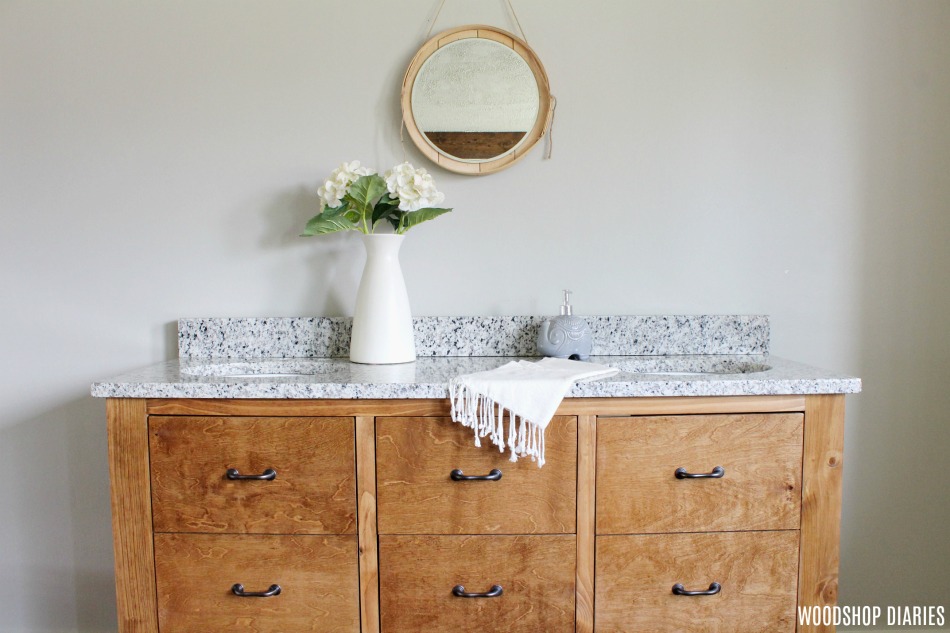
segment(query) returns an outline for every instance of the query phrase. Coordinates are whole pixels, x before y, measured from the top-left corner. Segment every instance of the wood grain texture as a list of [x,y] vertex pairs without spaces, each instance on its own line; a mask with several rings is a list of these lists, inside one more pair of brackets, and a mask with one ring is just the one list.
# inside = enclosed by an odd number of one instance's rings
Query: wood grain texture
[[[657,416],[599,419],[597,435],[597,533],[604,534],[798,529],[800,512],[803,415],[799,413],[677,416]],[[677,479],[673,473],[681,467],[692,473],[709,473],[717,466],[724,467],[725,475],[717,479]]]
[[[257,533],[287,534],[356,533],[356,511],[354,425],[352,418],[287,418],[173,417],[151,416],[149,423],[149,441],[152,465],[151,475],[154,522],[156,532]],[[278,472],[273,481],[231,481],[224,476],[228,468],[235,468],[242,474],[259,474],[271,467]]]
[[[621,633],[645,631],[652,633],[789,633],[795,632],[798,531],[597,536],[596,620],[598,633]],[[688,590],[707,590],[713,581],[722,584],[721,592],[713,596],[680,596],[672,594],[672,586],[680,582]]]
[[450,403],[447,399],[396,400],[321,399],[313,400],[259,399],[148,399],[148,412],[153,415],[215,415],[285,417],[330,416],[343,416],[347,417],[385,415],[415,416],[420,415],[450,415]]
[[360,611],[362,626],[361,633],[379,633],[379,595],[376,490],[375,421],[373,417],[356,417],[357,490],[358,496],[358,519],[360,594]]
[[728,413],[784,412],[805,411],[805,397],[798,395],[785,395],[783,396],[732,396],[696,397],[596,398],[587,398],[565,399],[563,405],[569,411],[580,409],[588,413],[596,414],[600,417],[640,415],[678,415]]
[[[378,523],[380,534],[511,534],[574,533],[576,523],[576,418],[555,417],[545,431],[546,465],[541,469],[528,458],[511,463],[508,453],[502,453],[485,439],[481,448],[475,446],[472,430],[452,422],[450,418],[376,418]],[[484,475],[497,468],[503,473],[499,481],[452,481],[449,475],[452,470],[461,469],[465,475]]]
[[[350,400],[336,399],[297,400],[261,399],[151,399],[147,401],[148,413],[155,415],[233,415],[256,416],[373,416],[377,415],[398,416],[449,416],[450,405],[447,399],[412,399],[404,400],[382,399]],[[659,415],[805,411],[805,395],[781,396],[673,397],[617,398],[564,398],[556,415],[595,415],[602,416]]]
[[577,498],[577,548],[576,571],[576,633],[592,633],[594,629],[595,526],[595,498],[597,430],[596,416],[578,416]]
[[[459,633],[565,633],[574,631],[574,580],[575,540],[573,535],[523,536],[412,536],[380,535],[380,576],[381,630],[385,633],[406,633],[418,631],[431,631]],[[494,583],[502,586],[504,594],[496,598],[461,598],[452,595],[452,587],[462,584],[467,592],[486,592]]]
[[525,131],[509,132],[472,132],[450,131],[425,131],[424,134],[428,140],[440,150],[452,156],[465,159],[487,159],[501,155],[517,145],[525,135]]
[[[301,536],[174,534],[156,534],[155,543],[161,633],[189,633],[243,630],[264,633],[284,631],[316,631],[328,633],[354,633],[359,631],[357,536]],[[281,595],[264,598],[242,598],[232,594],[231,588],[234,583],[242,583],[247,591],[264,591],[274,584],[281,585]]]
[[[348,554],[330,554],[329,559],[334,569],[345,568],[350,576],[345,587],[350,605],[333,610],[344,614],[346,621],[340,629],[328,628],[318,619],[267,629],[270,616],[250,615],[223,625],[206,625],[198,618],[196,628],[192,624],[192,616],[182,616],[182,629],[163,627],[162,632],[181,630],[198,631],[242,629],[249,630],[357,630],[351,626],[362,621],[362,631],[413,631],[417,630],[542,631],[576,630],[585,633],[593,631],[648,631],[661,633],[665,630],[756,633],[760,631],[791,631],[794,627],[794,611],[766,625],[749,620],[743,625],[744,614],[765,612],[765,619],[778,612],[777,601],[787,600],[790,591],[793,606],[795,602],[796,578],[800,585],[798,603],[802,606],[830,605],[836,603],[838,582],[838,548],[841,487],[841,459],[844,396],[685,397],[681,398],[566,398],[557,412],[562,416],[579,416],[577,422],[571,421],[572,436],[568,442],[572,472],[568,475],[568,500],[548,501],[548,511],[557,515],[570,514],[570,520],[558,519],[565,532],[577,531],[577,536],[497,536],[509,530],[494,529],[491,536],[377,536],[376,508],[377,484],[377,449],[380,466],[405,459],[401,453],[391,452],[384,456],[384,439],[377,447],[374,416],[380,415],[419,419],[422,424],[442,424],[465,433],[458,438],[427,440],[439,446],[457,444],[480,456],[496,460],[485,464],[488,468],[499,467],[505,472],[502,482],[510,481],[509,470],[513,465],[491,447],[474,448],[470,431],[448,422],[449,405],[446,399],[408,400],[255,400],[154,399],[146,400],[110,399],[107,404],[109,424],[109,450],[114,524],[119,630],[123,633],[138,632],[157,633],[159,607],[156,595],[156,552],[153,548],[149,440],[146,414],[162,414],[170,420],[202,416],[201,423],[232,416],[263,417],[278,421],[292,421],[296,418],[346,417],[350,435],[333,452],[349,451],[351,458],[348,499],[350,507]],[[599,483],[601,459],[598,453],[604,440],[602,429],[616,423],[629,422],[632,416],[689,416],[692,420],[717,414],[737,414],[742,419],[747,413],[804,412],[804,472],[798,488],[802,491],[800,540],[797,532],[757,532],[665,535],[611,536],[593,536],[600,518],[594,511],[602,512],[604,485],[595,496],[594,484]],[[682,605],[707,598],[673,596],[669,587],[663,587],[663,597],[687,602],[658,602],[662,608],[659,612],[644,611],[625,593],[640,588],[638,579],[643,575],[635,566],[642,565],[657,570],[671,566],[686,563],[703,572],[698,562],[703,555],[711,556],[724,571],[724,577],[748,578],[741,594],[742,600],[726,600],[727,610],[688,606],[703,623],[694,627],[688,613],[661,610],[668,608],[684,609]],[[502,604],[493,603],[494,599],[474,599],[454,598],[450,592],[455,580],[447,588],[440,586],[451,580],[447,577],[439,581],[439,591],[417,592],[415,588],[426,581],[433,588],[438,569],[455,565],[458,574],[484,561],[495,561],[487,567],[492,574],[520,569],[532,577],[540,575],[546,588],[554,574],[568,584],[568,603],[559,595],[548,594],[540,600],[538,590],[531,589],[526,602],[508,601],[512,593],[506,584]],[[753,556],[752,565],[758,570],[769,566],[777,577],[786,575],[788,564],[785,554],[775,554],[772,564],[767,562],[773,548],[763,541],[751,545],[740,538],[771,534],[792,534],[794,566],[790,579],[771,581],[758,580],[760,571],[746,572],[742,556]],[[445,520],[451,525],[473,524],[466,518],[473,513],[464,498],[436,500],[440,513],[454,515]],[[677,446],[696,445],[691,436],[661,438],[648,433],[646,456],[675,452]],[[689,541],[677,541],[669,547],[666,564],[653,551],[650,538],[700,539],[705,537],[741,540],[721,541],[696,541],[694,550],[690,550]],[[529,459],[514,466],[526,466],[528,489],[556,463],[565,461],[560,457],[552,458],[552,435],[548,435],[548,463],[540,471]],[[273,538],[235,535],[186,535],[158,534],[156,542],[166,539],[214,538],[223,543],[231,539]],[[320,567],[326,557],[315,554],[310,561],[298,551],[289,557],[303,566],[293,574]],[[542,566],[549,555],[556,564],[569,566],[562,579],[560,569],[551,576],[524,562],[530,560]],[[469,591],[485,591],[494,581],[470,573],[464,583]],[[637,495],[651,497],[665,494],[667,499],[659,510],[672,515],[681,504],[666,492]],[[614,539],[641,539],[617,556],[609,556]],[[704,588],[711,581],[699,572],[689,580],[678,580],[691,588]],[[493,519],[495,512],[488,508],[480,519],[491,528],[500,522]],[[702,455],[709,455],[721,442],[722,435],[716,435],[717,440],[706,438],[708,445]],[[324,542],[324,536],[294,536],[295,542]],[[252,570],[254,563],[263,557],[255,554],[252,561],[237,563],[239,571]],[[505,550],[509,539],[528,539],[527,544],[514,546],[515,553]],[[201,458],[206,450],[188,450],[185,462]],[[679,481],[671,478],[673,482],[686,485],[720,483],[716,480]],[[402,570],[386,569],[391,560],[406,560]],[[162,548],[157,554],[162,570],[170,559]],[[447,472],[456,466],[475,473],[477,466],[453,465],[442,474],[447,482]],[[834,631],[833,627],[803,627],[800,631]],[[407,478],[392,477],[394,487],[407,486]],[[617,445],[626,449],[638,442],[628,438]],[[562,612],[567,614],[571,628],[562,628]],[[775,453],[768,449],[769,465],[776,465]],[[704,531],[714,524],[708,520],[696,528]],[[397,585],[404,594],[394,594],[386,589]],[[397,506],[404,501],[399,494],[390,499]],[[519,502],[508,498],[507,507],[518,508]],[[218,549],[204,549],[210,557],[218,556]],[[186,545],[170,545],[171,550],[186,550]],[[699,465],[679,464],[694,470],[701,470]],[[549,598],[560,606],[546,607]],[[608,503],[608,514],[619,506]],[[614,574],[615,580],[605,580],[604,574]],[[517,587],[522,580],[505,580]],[[237,618],[238,612],[229,611],[227,617]],[[750,449],[738,451],[744,455],[756,452]],[[565,549],[560,539],[566,539],[570,549]],[[726,589],[714,599],[726,598]],[[229,596],[218,593],[215,601]],[[638,468],[643,468],[644,460],[638,459]],[[258,599],[243,599],[252,605]],[[755,436],[757,432],[751,429],[746,435]],[[777,549],[786,552],[787,543]],[[457,545],[470,540],[471,546]],[[524,523],[535,525],[533,518]],[[727,468],[727,480],[733,469]],[[404,453],[415,454],[409,447]],[[664,449],[650,443],[664,444]],[[214,562],[214,569],[224,568]],[[261,583],[271,583],[260,576]],[[790,621],[793,628],[784,628]],[[168,600],[162,597],[162,607]],[[385,425],[387,418],[379,418]],[[387,549],[386,542],[394,545]]]
[[[838,585],[841,491],[844,439],[844,395],[839,395],[808,396],[805,415],[805,453],[804,457],[799,585],[799,605],[803,607],[820,607],[837,604]],[[834,625],[801,626],[800,633],[834,633]]]
[[158,633],[158,627],[151,512],[147,420],[144,399],[108,399],[106,403],[108,431],[108,447],[111,489],[118,625],[120,633]]

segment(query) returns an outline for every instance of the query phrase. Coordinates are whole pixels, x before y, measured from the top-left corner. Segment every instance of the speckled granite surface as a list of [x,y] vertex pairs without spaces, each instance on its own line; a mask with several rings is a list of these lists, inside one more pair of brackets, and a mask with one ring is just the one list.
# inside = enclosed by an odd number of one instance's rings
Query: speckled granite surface
[[[712,316],[584,316],[593,331],[593,355],[765,354],[769,352],[769,318],[761,315],[716,315]],[[181,319],[179,323],[179,355],[180,359],[347,357],[351,323],[349,318],[312,317],[301,318]],[[505,317],[414,317],[417,357],[460,356],[489,356],[522,357],[535,355],[538,329],[545,317],[527,316]]]
[[[256,361],[221,360],[217,361],[169,361],[93,384],[92,395],[99,397],[158,398],[362,398],[391,399],[447,397],[447,382],[457,375],[492,369],[514,359],[497,357],[423,357],[413,363],[379,366],[354,364],[344,359],[271,359]],[[568,397],[708,396],[855,393],[862,387],[859,379],[766,355],[703,355],[699,356],[593,356],[590,361],[620,368],[620,373],[605,379],[575,385]]]
[[[182,319],[179,323],[180,358],[92,384],[93,397],[163,398],[189,398],[394,399],[447,397],[447,384],[454,376],[492,369],[517,358],[532,358],[535,354],[535,339],[542,317],[423,317],[415,319],[418,359],[412,363],[393,365],[359,365],[346,360],[350,323],[348,318]],[[590,361],[621,369],[619,373],[606,379],[577,384],[567,397],[713,396],[854,393],[861,390],[860,379],[768,356],[769,322],[766,316],[614,316],[589,318],[594,338],[594,354]]]

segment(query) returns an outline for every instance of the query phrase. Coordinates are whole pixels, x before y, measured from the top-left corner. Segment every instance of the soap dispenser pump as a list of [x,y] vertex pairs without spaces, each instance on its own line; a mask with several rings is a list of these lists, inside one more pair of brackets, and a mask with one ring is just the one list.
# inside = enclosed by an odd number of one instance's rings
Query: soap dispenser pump
[[544,320],[541,325],[538,338],[538,351],[542,356],[580,360],[588,360],[592,347],[592,338],[589,326],[582,318],[573,315],[573,307],[570,303],[571,290],[564,290],[564,301],[560,308],[560,315]]

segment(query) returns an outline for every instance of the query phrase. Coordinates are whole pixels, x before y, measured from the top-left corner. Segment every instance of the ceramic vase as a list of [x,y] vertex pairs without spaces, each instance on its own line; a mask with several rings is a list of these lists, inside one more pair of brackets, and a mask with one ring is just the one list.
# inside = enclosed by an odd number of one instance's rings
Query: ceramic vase
[[408,295],[398,257],[405,235],[385,234],[361,235],[366,252],[366,261],[358,290],[352,325],[350,349],[350,360],[355,363],[374,364],[412,363],[416,358],[413,327]]

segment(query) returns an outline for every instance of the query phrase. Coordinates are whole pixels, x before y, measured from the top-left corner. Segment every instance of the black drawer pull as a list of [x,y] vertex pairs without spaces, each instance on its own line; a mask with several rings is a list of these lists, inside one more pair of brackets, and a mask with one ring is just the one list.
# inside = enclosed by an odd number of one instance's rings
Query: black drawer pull
[[493,469],[486,475],[464,475],[462,469],[455,469],[450,472],[450,478],[454,481],[497,481],[501,479],[503,473],[498,469]]
[[722,466],[717,466],[709,473],[690,473],[681,467],[676,469],[674,473],[677,479],[708,478],[722,478],[726,474]]
[[277,475],[276,469],[268,468],[258,475],[241,475],[238,470],[234,468],[229,468],[226,472],[226,478],[230,480],[263,480],[270,481],[275,479]]
[[687,596],[708,596],[718,594],[721,590],[721,584],[714,582],[709,585],[709,590],[690,591],[686,590],[683,584],[678,583],[673,585],[672,589],[672,593],[676,595]]
[[232,586],[231,590],[234,595],[240,597],[271,597],[279,595],[281,592],[281,587],[277,584],[272,584],[266,591],[256,592],[251,592],[245,591],[244,587],[241,583],[237,583]]
[[452,594],[457,597],[468,598],[489,598],[498,597],[503,594],[503,588],[499,585],[492,585],[488,592],[480,593],[474,593],[466,592],[464,586],[460,585],[456,585],[452,590]]

